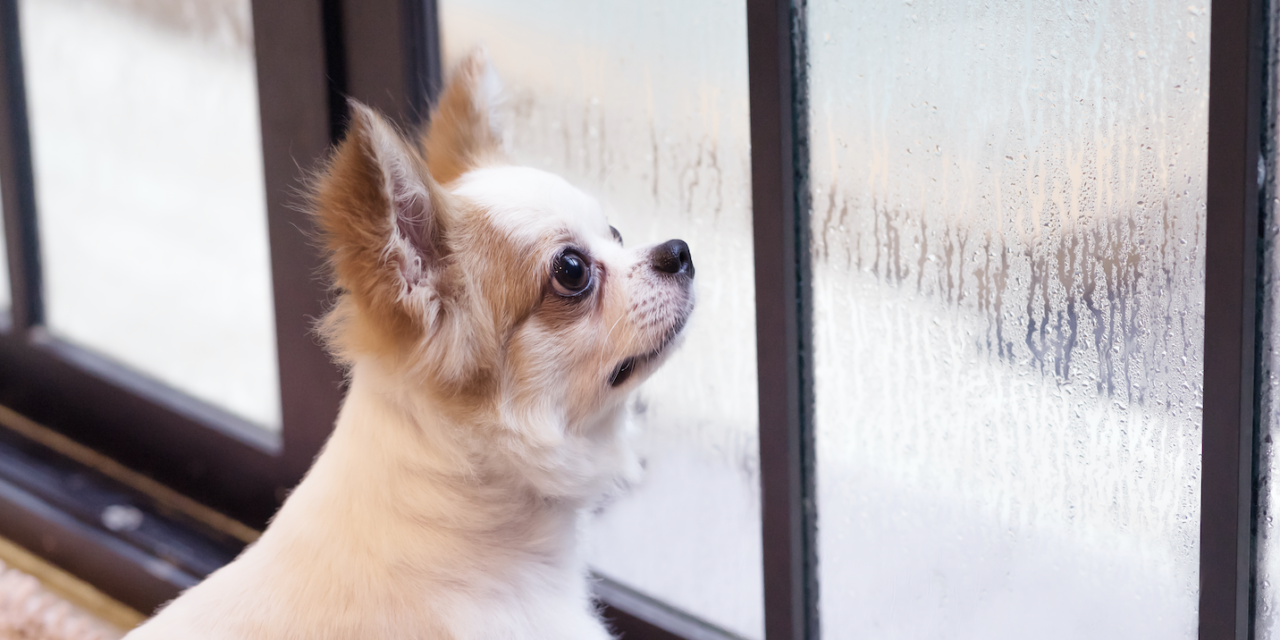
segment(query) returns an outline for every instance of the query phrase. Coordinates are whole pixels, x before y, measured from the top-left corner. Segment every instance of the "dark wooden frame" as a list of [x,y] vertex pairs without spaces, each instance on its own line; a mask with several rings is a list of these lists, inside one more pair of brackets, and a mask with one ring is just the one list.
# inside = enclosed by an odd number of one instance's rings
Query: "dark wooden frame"
[[[212,406],[200,402],[44,333],[37,223],[16,0],[0,0],[0,182],[13,304],[10,315],[0,319],[0,402],[91,452],[73,456],[37,436],[0,429],[0,531],[142,610],[150,609],[231,556],[248,538],[182,515],[162,498],[99,469],[92,456],[103,455],[255,527],[261,527],[328,437],[343,380],[309,332],[329,296],[318,278],[319,256],[305,234],[311,223],[297,208],[304,170],[315,166],[344,129],[348,96],[375,106],[409,129],[421,120],[442,81],[435,0],[278,0],[254,3],[254,14],[283,414],[282,436],[275,438]],[[813,459],[808,210],[804,0],[747,0],[750,91],[766,628],[767,640],[798,640],[818,636]],[[1262,0],[1216,0],[1212,12],[1201,553],[1200,639],[1241,640],[1252,636],[1255,504],[1256,338],[1260,156],[1264,81],[1267,3]],[[732,635],[602,577],[595,591],[613,628],[629,638],[728,638]],[[154,524],[150,534],[109,532],[95,521],[93,509],[105,499],[140,508]],[[148,571],[159,560],[176,568],[164,577]],[[174,550],[166,539],[211,540]],[[78,503],[86,485],[97,502]],[[57,490],[74,479],[76,491]]]
[[26,113],[25,85],[20,44],[18,38],[19,29],[16,0],[0,0],[0,118],[0,177],[3,189],[1,204],[6,214],[3,219],[10,280],[11,303],[9,317],[9,334],[24,336],[28,328],[43,321],[43,302],[41,296],[41,272],[37,247],[38,239],[34,216],[34,189],[30,153],[29,131]]
[[1255,508],[1255,437],[1259,394],[1255,372],[1257,367],[1258,259],[1260,204],[1259,200],[1265,78],[1265,41],[1268,5],[1262,0],[1214,0],[1211,15],[1206,254],[1205,337],[1200,549],[1200,640],[1245,640],[1252,636],[1254,605],[1253,581]]
[[816,549],[816,511],[813,457],[810,314],[809,247],[807,83],[805,73],[804,0],[748,0],[747,13],[751,130],[761,493],[762,505],[763,574],[765,590],[765,633],[767,640],[799,640],[818,637]]

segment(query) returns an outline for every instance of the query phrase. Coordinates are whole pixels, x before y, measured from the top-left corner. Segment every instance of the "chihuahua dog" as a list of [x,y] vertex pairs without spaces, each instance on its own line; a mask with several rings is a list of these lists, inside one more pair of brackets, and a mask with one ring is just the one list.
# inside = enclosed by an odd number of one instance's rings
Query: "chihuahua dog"
[[687,245],[678,240],[628,250],[595,201],[557,176],[507,164],[493,113],[499,86],[484,53],[475,53],[455,70],[419,144],[409,144],[376,112],[354,103],[348,132],[318,182],[313,206],[335,277],[337,301],[320,326],[329,348],[349,370],[350,386],[334,432],[313,466],[257,542],[127,636],[129,640],[609,639],[590,597],[586,567],[575,542],[585,510],[613,487],[628,482],[639,468],[624,436],[624,402],[629,392],[661,364],[679,337],[693,306],[693,266]]

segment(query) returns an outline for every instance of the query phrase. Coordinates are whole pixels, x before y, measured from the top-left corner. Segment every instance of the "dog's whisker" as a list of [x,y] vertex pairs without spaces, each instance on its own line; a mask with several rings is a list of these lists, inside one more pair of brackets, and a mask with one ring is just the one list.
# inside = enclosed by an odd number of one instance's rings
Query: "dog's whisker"
[[613,324],[610,328],[601,344],[596,366],[598,371],[603,365],[603,360],[606,354],[605,353],[609,343],[609,339],[616,328],[626,316],[620,316]]

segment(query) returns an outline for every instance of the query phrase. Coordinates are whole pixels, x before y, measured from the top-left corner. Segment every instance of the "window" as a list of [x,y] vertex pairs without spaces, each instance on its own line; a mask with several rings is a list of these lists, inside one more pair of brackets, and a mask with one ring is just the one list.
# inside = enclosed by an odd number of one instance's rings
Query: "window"
[[46,328],[54,335],[222,409],[268,431],[279,431],[280,417],[257,92],[249,2],[198,3],[202,11],[186,13],[166,6],[52,1],[19,3],[35,183]]
[[312,161],[324,155],[332,130],[321,14],[313,11],[314,33],[306,33],[307,12],[280,4],[276,14],[244,3],[206,3],[199,12],[174,12],[158,5],[55,1],[10,6],[6,44],[8,70],[5,205],[14,298],[13,327],[0,341],[5,406],[245,522],[260,526],[315,453],[336,410],[338,375],[306,331],[323,308],[324,287],[307,276],[318,264],[300,230],[308,223],[295,206],[300,158]]
[[[447,63],[472,45],[486,44],[510,91],[504,111],[516,160],[557,172],[599,196],[628,241],[688,240],[698,261],[701,303],[683,351],[634,399],[648,481],[593,517],[592,561],[606,614],[627,637],[742,638],[948,637],[1187,638],[1269,637],[1276,618],[1276,554],[1272,548],[1274,387],[1277,13],[1259,1],[1014,7],[962,0],[780,2],[709,0],[621,4],[560,0],[195,2],[187,13],[115,0],[0,1],[0,181],[8,272],[0,349],[0,531],[141,609],[155,605],[235,555],[299,479],[333,424],[342,380],[308,331],[328,301],[298,195],[304,175],[342,133],[348,95],[410,127],[424,116]],[[123,500],[152,516],[139,531],[107,530],[98,511]],[[130,264],[173,262],[169,280],[148,282]],[[242,311],[223,318],[197,305],[205,299]]]

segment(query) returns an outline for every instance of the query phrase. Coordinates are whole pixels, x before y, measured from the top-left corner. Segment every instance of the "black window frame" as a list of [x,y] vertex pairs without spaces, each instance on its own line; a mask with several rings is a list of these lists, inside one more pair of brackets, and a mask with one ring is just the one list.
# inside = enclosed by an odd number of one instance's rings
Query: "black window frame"
[[[15,539],[135,607],[153,607],[234,554],[265,523],[328,437],[341,398],[342,378],[310,331],[329,299],[307,217],[298,206],[306,175],[343,133],[349,97],[371,104],[407,129],[421,121],[442,80],[436,0],[257,0],[253,12],[282,405],[282,432],[277,440],[220,409],[193,399],[89,352],[51,337],[44,330],[34,186],[16,0],[0,0],[0,188],[13,304],[0,326],[0,535]],[[765,636],[768,640],[815,638],[819,636],[814,459],[805,20],[806,0],[747,0],[747,23],[760,434]],[[1263,221],[1259,181],[1268,67],[1280,62],[1265,58],[1269,5],[1265,0],[1214,0],[1211,14],[1199,634],[1200,640],[1243,640],[1252,636],[1257,505],[1259,226]],[[605,578],[596,579],[596,593],[614,627],[630,638],[731,638],[731,634]],[[80,513],[75,492],[41,491],[14,477],[20,473],[87,479],[102,486],[100,498],[152,505],[158,519],[170,523],[147,538],[124,538],[93,524],[92,508]],[[145,570],[165,541],[194,535],[185,552],[168,556],[180,570],[177,578],[158,578]]]
[[45,315],[41,291],[39,237],[16,0],[0,2],[0,47],[5,82],[0,89],[0,177],[13,304],[9,331],[0,338],[0,403],[250,525],[263,526],[288,488],[297,482],[322,443],[337,411],[341,375],[314,340],[310,325],[323,311],[327,292],[315,275],[322,266],[310,240],[298,231],[311,228],[298,197],[304,187],[300,167],[311,166],[326,155],[340,114],[330,94],[341,92],[342,61],[325,55],[342,36],[334,27],[336,6],[293,0],[253,3],[253,25],[260,110],[282,415],[282,428],[278,438],[234,415],[186,395],[80,347],[55,338],[41,327]]

